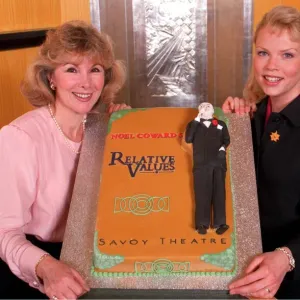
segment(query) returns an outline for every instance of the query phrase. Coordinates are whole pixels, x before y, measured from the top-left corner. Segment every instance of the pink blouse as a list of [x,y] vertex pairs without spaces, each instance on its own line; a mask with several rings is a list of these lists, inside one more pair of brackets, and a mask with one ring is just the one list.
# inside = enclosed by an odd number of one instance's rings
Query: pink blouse
[[[0,258],[8,264],[12,272],[21,279],[28,282],[30,286],[39,288],[43,293],[43,289],[35,275],[35,266],[39,259],[45,252],[27,240],[25,234],[35,235],[39,239],[43,241],[54,242],[62,241],[64,234],[70,201],[77,167],[78,157],[68,146],[62,134],[57,128],[46,107],[43,107],[25,114],[0,130],[0,233]],[[73,143],[74,149],[79,150],[80,143]]]

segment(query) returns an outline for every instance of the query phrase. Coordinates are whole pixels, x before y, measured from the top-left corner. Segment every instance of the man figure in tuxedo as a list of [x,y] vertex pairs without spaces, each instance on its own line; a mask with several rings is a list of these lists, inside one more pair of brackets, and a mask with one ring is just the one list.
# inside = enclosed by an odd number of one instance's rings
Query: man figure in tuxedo
[[196,207],[195,216],[195,220],[196,230],[201,234],[206,234],[211,222],[211,206],[213,210],[213,221],[212,225],[216,230],[216,234],[223,234],[229,227],[226,223],[225,200],[226,193],[225,188],[226,162],[226,149],[230,143],[230,138],[227,126],[223,121],[213,118],[214,108],[210,103],[203,102],[199,106],[199,113],[197,117],[187,125],[185,136],[186,143],[193,143],[193,165],[194,187]]

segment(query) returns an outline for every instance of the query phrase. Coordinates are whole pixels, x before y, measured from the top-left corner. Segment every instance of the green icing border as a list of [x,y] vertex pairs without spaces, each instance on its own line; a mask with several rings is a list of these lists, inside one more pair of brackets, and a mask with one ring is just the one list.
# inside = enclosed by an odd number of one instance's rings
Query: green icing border
[[235,236],[234,231],[231,235],[231,239],[232,243],[231,246],[224,251],[218,253],[210,254],[205,254],[200,257],[200,260],[204,261],[213,265],[221,267],[225,269],[226,270],[231,270],[235,265],[236,261],[235,261],[236,245],[235,240]]
[[226,124],[228,123],[228,119],[225,116],[223,111],[220,107],[216,107],[215,109],[214,107],[214,115],[218,117],[217,118],[225,122],[226,122]]
[[235,270],[231,272],[214,272],[210,271],[206,272],[193,272],[189,271],[189,272],[167,273],[155,273],[151,272],[147,273],[123,272],[99,272],[95,271],[95,267],[93,266],[92,265],[91,274],[94,277],[172,277],[193,276],[233,276],[237,273],[236,272]]
[[108,125],[108,129],[107,134],[109,134],[111,130],[112,124],[115,121],[124,117],[125,115],[139,111],[144,111],[148,109],[146,108],[133,108],[131,109],[119,110],[119,111],[112,113],[112,114],[109,120]]
[[[176,277],[187,276],[232,276],[236,275],[237,271],[236,239],[236,226],[235,219],[236,217],[235,210],[232,211],[234,216],[233,220],[234,228],[232,235],[231,234],[232,240],[231,238],[232,245],[224,251],[219,253],[213,254],[204,254],[199,258],[203,260],[214,265],[223,267],[225,269],[227,268],[227,264],[221,265],[225,257],[230,258],[231,262],[235,267],[232,271],[224,272],[214,272],[210,271],[194,272],[164,273],[159,273],[159,274],[151,272],[147,273],[127,272],[99,272],[95,270],[95,265],[94,263],[91,269],[91,275],[95,277],[129,277],[133,276],[138,277],[157,277],[166,276],[170,277],[172,276]],[[114,121],[121,118],[130,112],[134,112],[142,110],[146,110],[146,108],[140,109],[123,110],[113,113],[110,119],[108,127],[108,133],[110,132],[113,120]],[[214,114],[219,119],[225,122],[229,127],[230,125],[228,120],[225,116],[221,108],[217,107],[216,106]],[[94,248],[93,263],[98,252],[101,256],[105,255],[107,257],[115,257],[108,255],[102,254],[99,250],[97,246],[97,237],[94,241],[94,247],[96,247],[96,255]],[[230,171],[231,185],[232,193],[232,197],[233,207],[235,207],[235,198],[234,185],[232,179],[232,175]],[[229,148],[229,159],[230,169],[231,171],[231,152]],[[116,263],[116,265],[120,263]]]
[[105,269],[110,268],[124,262],[124,257],[120,255],[108,255],[100,252],[98,246],[98,232],[96,231],[94,235],[94,243],[93,262],[93,269],[95,265],[95,267],[101,269]]

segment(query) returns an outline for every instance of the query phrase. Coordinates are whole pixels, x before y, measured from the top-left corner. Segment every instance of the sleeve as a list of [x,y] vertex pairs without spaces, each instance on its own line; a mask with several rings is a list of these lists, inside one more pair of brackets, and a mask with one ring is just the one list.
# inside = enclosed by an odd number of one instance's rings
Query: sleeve
[[197,128],[198,122],[194,120],[190,122],[187,126],[185,134],[185,139],[186,143],[191,143],[193,142],[195,133]]
[[0,192],[0,258],[7,263],[12,272],[18,277],[28,283],[33,287],[39,288],[39,282],[35,274],[35,265],[40,258],[45,252],[28,241],[24,233],[24,226],[30,222],[32,217],[31,212],[31,207],[35,200],[37,187],[38,171],[38,162],[37,158],[36,147],[29,135],[20,129],[14,126],[4,126],[0,132]]
[[222,142],[222,146],[226,147],[225,148],[225,149],[229,146],[230,142],[230,137],[229,133],[228,128],[225,122],[222,122],[223,129],[222,130],[222,137],[223,141]]

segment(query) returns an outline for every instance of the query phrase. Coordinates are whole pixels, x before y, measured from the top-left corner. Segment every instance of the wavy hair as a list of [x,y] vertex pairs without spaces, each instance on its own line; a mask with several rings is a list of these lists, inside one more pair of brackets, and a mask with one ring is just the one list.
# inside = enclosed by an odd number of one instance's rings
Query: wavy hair
[[[261,21],[257,25],[254,36],[254,43],[256,43],[257,37],[260,31],[267,26],[271,28],[275,31],[279,31],[286,30],[290,33],[292,40],[296,41],[300,41],[300,12],[296,8],[287,6],[277,6],[272,9],[267,13],[263,17]],[[243,92],[244,98],[249,100],[253,102],[258,102],[265,96],[266,96],[256,80],[254,74],[253,65]]]
[[108,35],[100,32],[91,25],[83,21],[70,21],[65,23],[53,30],[48,30],[45,42],[40,47],[37,57],[28,68],[24,79],[21,85],[21,92],[29,101],[34,106],[39,107],[55,102],[55,92],[50,87],[49,80],[50,76],[57,66],[67,62],[66,58],[72,56],[79,58],[88,57],[101,64],[105,72],[105,80],[104,87],[100,96],[99,100],[105,103],[109,103],[113,101],[117,92],[121,89],[125,81],[125,65],[120,61],[115,59],[112,42]]

